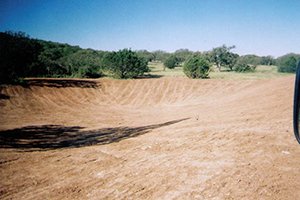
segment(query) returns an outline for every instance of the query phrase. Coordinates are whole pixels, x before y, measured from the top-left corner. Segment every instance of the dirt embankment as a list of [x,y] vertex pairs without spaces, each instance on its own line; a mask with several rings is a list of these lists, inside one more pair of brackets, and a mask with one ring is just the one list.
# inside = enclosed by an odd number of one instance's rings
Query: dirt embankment
[[42,199],[46,197],[54,199],[117,199],[121,198],[178,199],[298,199],[300,195],[300,149],[293,137],[292,126],[292,109],[294,77],[287,77],[267,80],[191,80],[184,78],[173,78],[126,80],[78,80],[32,79],[26,87],[16,86],[2,87],[0,99],[0,195],[1,199]]

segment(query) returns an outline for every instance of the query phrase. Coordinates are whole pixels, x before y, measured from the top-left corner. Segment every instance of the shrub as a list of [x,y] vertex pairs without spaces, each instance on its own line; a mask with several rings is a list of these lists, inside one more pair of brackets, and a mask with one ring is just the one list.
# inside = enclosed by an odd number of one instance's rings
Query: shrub
[[170,69],[173,69],[178,66],[179,62],[178,58],[176,56],[172,55],[171,56],[167,58],[164,62],[164,66]]
[[256,68],[256,65],[252,65],[247,63],[247,61],[243,59],[239,59],[233,67],[233,70],[236,72],[254,72]]
[[296,70],[297,62],[297,58],[296,60],[295,56],[291,55],[289,56],[284,57],[279,61],[278,65],[278,69],[277,67],[278,72],[290,73],[294,73]]
[[179,49],[175,51],[174,54],[178,60],[179,63],[185,62],[192,54],[193,56],[193,52],[188,49]]
[[262,56],[260,60],[260,63],[258,64],[265,65],[274,65],[275,63],[275,59],[271,56]]
[[204,57],[200,55],[194,55],[188,59],[184,65],[183,70],[187,77],[192,78],[208,78],[211,66],[210,62]]
[[239,56],[240,55],[231,52],[231,50],[235,48],[235,46],[228,47],[225,45],[220,46],[222,47],[213,48],[213,49],[210,53],[210,60],[214,63],[215,63],[219,71],[221,71],[221,67],[227,67],[231,70],[233,70],[233,67],[237,60]]
[[101,78],[99,77],[103,76],[102,72],[96,67],[83,67],[79,69],[78,77],[87,78]]
[[22,32],[0,32],[0,83],[9,83],[16,82],[25,77],[91,77],[93,78],[101,76],[102,64],[102,60],[106,52],[89,49],[82,49],[78,46],[71,46],[67,44],[62,44],[54,42],[32,39],[29,36]]
[[18,82],[18,79],[27,76],[29,69],[31,65],[37,58],[39,52],[41,48],[39,44],[33,40],[29,38],[29,36],[22,32],[16,32],[18,33],[10,32],[6,32],[4,33],[0,32],[0,83],[5,83]]
[[114,52],[107,54],[104,60],[106,69],[107,69],[112,72],[113,76],[116,78],[124,79],[129,78],[135,78],[135,77],[143,75],[144,73],[149,71],[149,69],[147,65],[147,61],[143,58],[140,57],[134,52],[129,49],[124,49],[117,52]]

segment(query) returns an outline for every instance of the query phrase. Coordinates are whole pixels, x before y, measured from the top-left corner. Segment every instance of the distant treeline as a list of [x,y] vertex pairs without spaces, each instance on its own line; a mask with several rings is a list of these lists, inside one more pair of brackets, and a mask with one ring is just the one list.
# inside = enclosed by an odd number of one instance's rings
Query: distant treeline
[[15,33],[13,32],[2,32],[0,35],[0,76],[1,82],[12,82],[21,77],[97,77],[101,76],[102,63],[103,58],[107,52],[101,51],[97,51],[90,49],[83,49],[78,46],[74,46],[54,42],[32,39],[24,33],[20,32]]
[[22,32],[0,32],[0,83],[9,83],[17,81],[21,78],[26,77],[63,77],[96,78],[104,75],[111,75],[117,78],[132,78],[140,76],[149,71],[147,63],[153,61],[161,62],[165,63],[166,67],[181,66],[190,58],[196,55],[204,56],[210,62],[216,64],[218,68],[225,67],[229,67],[232,71],[234,64],[241,62],[251,66],[262,65],[277,65],[280,72],[295,72],[296,63],[300,60],[300,54],[288,54],[276,59],[270,56],[263,56],[249,55],[241,56],[230,52],[231,47],[222,46],[214,49],[209,52],[194,52],[187,49],[179,49],[173,53],[169,53],[161,50],[150,52],[146,50],[133,51],[126,49],[115,52],[104,51],[89,49],[83,49],[78,46],[73,46],[66,44],[29,38],[29,36]]

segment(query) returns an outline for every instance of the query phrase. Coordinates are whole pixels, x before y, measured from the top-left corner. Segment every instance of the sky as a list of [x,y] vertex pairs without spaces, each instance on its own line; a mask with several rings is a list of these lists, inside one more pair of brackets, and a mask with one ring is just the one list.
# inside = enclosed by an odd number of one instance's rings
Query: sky
[[22,31],[34,38],[78,45],[83,48],[114,51],[125,48],[136,50],[146,49],[150,51],[161,50],[172,52],[178,49],[185,48],[195,51],[207,51],[224,44],[229,46],[236,45],[235,52],[241,55],[249,54],[279,56],[291,52],[300,53],[300,0],[0,0],[0,31]]

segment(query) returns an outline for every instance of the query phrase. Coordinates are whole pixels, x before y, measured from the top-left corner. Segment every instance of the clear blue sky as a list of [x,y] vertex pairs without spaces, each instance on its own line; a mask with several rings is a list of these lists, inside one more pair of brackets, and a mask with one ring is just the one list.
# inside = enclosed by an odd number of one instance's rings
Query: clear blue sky
[[168,0],[0,0],[0,31],[12,30],[25,32],[34,38],[42,39],[78,45],[84,48],[90,48],[102,50],[116,50],[124,48],[155,50],[159,49],[171,52],[180,48],[187,48],[191,50],[206,51],[223,44],[236,45],[235,53],[244,54],[251,54],[279,56],[291,52],[300,53],[300,0]]

